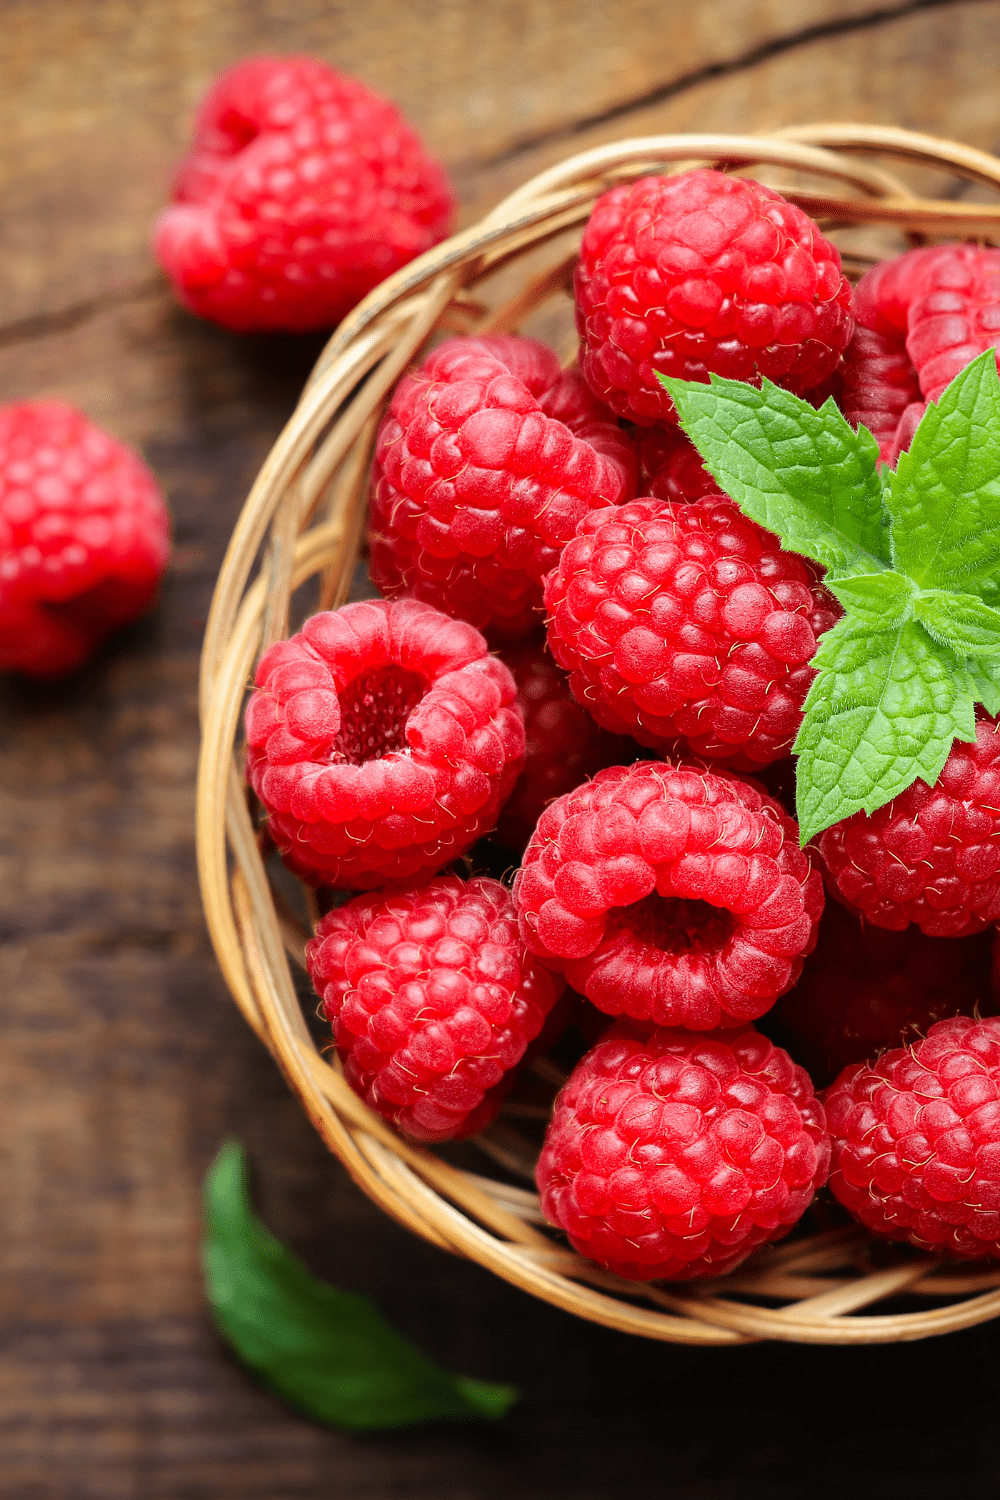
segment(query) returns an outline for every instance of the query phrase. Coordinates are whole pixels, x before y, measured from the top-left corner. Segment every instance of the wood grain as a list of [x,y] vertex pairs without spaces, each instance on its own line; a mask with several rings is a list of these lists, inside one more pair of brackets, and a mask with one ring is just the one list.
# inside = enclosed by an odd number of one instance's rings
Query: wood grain
[[[812,118],[881,119],[998,145],[993,89],[1000,61],[997,0],[875,6],[860,0],[720,0],[698,7],[671,0],[494,0],[371,0],[365,5],[275,0],[28,0],[3,7],[4,254],[0,263],[0,397],[59,392],[143,450],[163,481],[175,515],[176,556],[159,609],[64,688],[0,687],[0,1329],[0,1492],[6,1500],[257,1500],[403,1500],[605,1500],[795,1495],[799,1476],[821,1470],[829,1485],[853,1483],[862,1468],[876,1492],[959,1497],[976,1483],[996,1380],[990,1332],[864,1355],[762,1347],[709,1356],[632,1342],[570,1320],[401,1233],[355,1191],[323,1149],[224,991],[204,936],[193,869],[192,813],[197,655],[211,584],[241,500],[314,359],[316,341],[237,339],[196,322],[175,306],[153,269],[146,238],[199,94],[214,70],[248,51],[313,50],[395,96],[457,173],[466,219],[542,165],[590,143],[654,129],[748,128]],[[265,1218],[324,1275],[374,1294],[388,1314],[452,1369],[522,1382],[526,1399],[501,1432],[446,1430],[361,1440],[322,1430],[285,1411],[228,1358],[206,1320],[197,1265],[200,1178],[220,1141],[234,1131],[249,1141]],[[852,1393],[861,1375],[885,1393],[930,1386],[941,1395],[931,1412],[900,1411],[897,1439],[887,1445]]]

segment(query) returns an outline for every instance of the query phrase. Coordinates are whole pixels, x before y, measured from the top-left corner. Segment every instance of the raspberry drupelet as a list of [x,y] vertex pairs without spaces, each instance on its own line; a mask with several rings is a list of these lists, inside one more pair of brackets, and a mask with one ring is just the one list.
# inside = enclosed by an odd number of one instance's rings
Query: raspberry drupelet
[[755,1247],[783,1236],[799,1219],[826,1176],[830,1151],[823,1109],[804,1070],[750,1026],[734,1033],[707,1036],[666,1029],[643,1034],[623,1022],[581,1060],[558,1098],[536,1173],[544,1213],[582,1254],[630,1280],[682,1279],[723,1274],[735,1268]]
[[472,627],[416,600],[359,602],[313,616],[291,640],[280,642],[263,655],[246,715],[248,776],[267,813],[270,832],[288,867],[312,884],[359,890],[434,874],[491,829],[523,766],[524,732],[513,677]]
[[525,724],[525,767],[514,790],[500,813],[495,838],[510,850],[523,851],[545,807],[556,798],[576,788],[599,769],[637,759],[642,752],[633,740],[603,731],[571,695],[567,676],[557,665],[540,637],[505,649],[500,655],[514,675]]
[[115,629],[141,614],[151,601],[169,556],[169,522],[161,492],[152,474],[133,451],[92,424],[76,408],[57,401],[33,401],[0,406],[0,670],[16,670],[38,678],[54,677],[78,667]]
[[845,356],[839,403],[852,424],[863,423],[877,437],[882,460],[891,466],[909,445],[928,401],[937,401],[947,385],[972,359],[1000,341],[1000,249],[954,244],[917,248],[873,267],[855,287],[854,304],[857,330]]
[[611,189],[597,201],[582,241],[575,282],[581,368],[593,392],[619,414],[645,426],[675,418],[673,403],[656,378],[657,373],[705,382],[711,373],[758,383],[763,376],[802,396],[832,376],[851,337],[850,286],[842,274],[840,256],[810,218],[775,192],[755,182],[701,169],[670,177],[649,177]]
[[577,371],[563,371],[553,350],[529,338],[499,336],[450,339],[399,384],[378,434],[372,480],[370,545],[372,579],[384,594],[419,597],[477,626],[499,641],[521,638],[540,625],[543,578],[555,565],[579,518],[592,508],[618,504],[635,494],[636,459],[630,438],[592,395]]
[[678,502],[725,498],[715,481],[708,473],[693,443],[677,426],[664,424],[654,428],[637,431],[637,446],[642,468],[647,478],[640,483],[643,495]]
[[975,744],[956,741],[933,789],[920,779],[870,816],[860,812],[824,831],[816,842],[830,891],[867,921],[879,927],[900,931],[912,922],[931,937],[957,937],[976,932],[1000,920],[1000,729],[996,720],[983,715],[977,724]]
[[829,1082],[848,1064],[872,1059],[881,1051],[917,1040],[937,1021],[960,1014],[994,1014],[990,974],[990,933],[958,939],[928,937],[912,924],[899,933],[864,924],[835,901],[829,901],[822,916],[816,948],[806,960],[801,977],[793,989],[780,998],[769,1017],[780,1029],[780,1038],[817,1082]]
[[518,934],[515,909],[509,892],[496,880],[439,877],[425,884],[357,897],[324,916],[307,948],[307,968],[331,1024],[348,1083],[362,1098],[409,1137],[437,1142],[467,1136],[485,1127],[498,1112],[510,1073],[542,1030],[564,984],[526,952]]
[[825,1094],[832,1148],[830,1186],[837,1199],[869,1230],[893,1240],[904,1240],[924,1250],[973,1259],[1000,1259],[1000,1019],[958,1017],[936,1023],[921,1042],[885,1053],[875,1062],[848,1067]]
[[321,60],[305,56],[259,56],[239,63],[217,78],[199,110],[192,149],[177,174],[170,206],[160,215],[154,230],[155,251],[183,302],[197,314],[236,331],[329,329],[381,280],[445,237],[455,205],[447,177],[394,106],[357,80],[343,76]]
[[801,722],[803,702],[814,675],[809,665],[820,634],[833,624],[840,611],[806,560],[782,550],[776,538],[742,515],[734,501],[719,497],[686,504],[645,498],[585,516],[545,584],[550,649],[570,675],[572,691],[604,728],[631,736],[651,748],[668,749],[684,738],[695,755],[751,770],[788,755]]
[[703,1030],[742,1024],[762,1015],[798,978],[824,904],[821,878],[799,846],[797,826],[776,802],[751,783],[693,766],[647,761],[600,771],[593,781],[554,802],[542,814],[513,886],[521,933],[528,948],[566,976],[571,986],[606,1013],[649,1023]]

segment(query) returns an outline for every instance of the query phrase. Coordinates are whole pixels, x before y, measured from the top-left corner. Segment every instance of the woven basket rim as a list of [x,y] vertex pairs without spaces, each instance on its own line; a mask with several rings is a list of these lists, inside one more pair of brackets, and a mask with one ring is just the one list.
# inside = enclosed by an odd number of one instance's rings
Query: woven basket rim
[[[922,198],[871,156],[937,168],[1000,191],[1000,160],[970,146],[888,126],[837,123],[800,126],[758,135],[691,133],[635,138],[581,152],[538,174],[475,224],[441,243],[380,285],[339,325],[320,356],[296,408],[260,470],[232,534],[214,594],[203,645],[200,693],[202,735],[197,794],[197,864],[207,924],[226,982],[245,1017],[278,1062],[321,1136],[365,1192],[395,1219],[430,1242],[473,1259],[524,1290],[591,1321],[645,1337],[692,1344],[729,1345],[764,1339],[850,1344],[914,1340],[967,1327],[1000,1314],[1000,1269],[956,1268],[898,1247],[872,1260],[865,1232],[856,1226],[789,1238],[758,1252],[727,1278],[680,1285],[630,1283],[604,1272],[543,1230],[536,1195],[502,1180],[463,1171],[399,1136],[349,1089],[338,1067],[316,1049],[297,999],[290,963],[302,966],[307,932],[269,882],[262,836],[255,827],[236,753],[242,706],[255,662],[263,649],[287,634],[291,596],[306,580],[319,577],[321,609],[346,600],[362,536],[369,464],[378,420],[392,386],[440,326],[475,331],[510,331],[564,286],[574,256],[566,253],[505,304],[485,311],[471,291],[525,253],[581,230],[596,197],[614,182],[703,163],[735,168],[775,166],[800,174],[783,192],[828,226],[891,226],[912,236],[965,236],[1000,241],[1000,205]],[[861,1312],[903,1292],[941,1303],[916,1312]],[[484,1143],[498,1162],[513,1149],[502,1131]],[[303,891],[311,923],[317,916],[314,892]]]

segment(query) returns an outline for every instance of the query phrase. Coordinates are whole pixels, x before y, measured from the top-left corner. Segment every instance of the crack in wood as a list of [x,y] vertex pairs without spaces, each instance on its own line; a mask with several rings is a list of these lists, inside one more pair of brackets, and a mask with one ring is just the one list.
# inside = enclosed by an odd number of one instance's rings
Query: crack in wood
[[163,273],[157,270],[144,278],[48,312],[39,312],[0,325],[0,349],[67,331],[80,326],[99,313],[115,309],[153,296],[167,289],[168,283]]

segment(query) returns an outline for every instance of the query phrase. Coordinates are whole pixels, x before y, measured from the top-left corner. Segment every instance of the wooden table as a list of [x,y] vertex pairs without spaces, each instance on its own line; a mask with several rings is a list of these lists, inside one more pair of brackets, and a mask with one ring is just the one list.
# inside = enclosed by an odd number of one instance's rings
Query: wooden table
[[[855,1352],[766,1346],[703,1354],[627,1340],[574,1321],[407,1237],[360,1196],[325,1152],[223,989],[201,922],[192,840],[198,646],[214,575],[239,506],[319,347],[314,339],[236,338],[192,319],[174,303],[150,257],[146,239],[200,95],[215,71],[249,51],[312,51],[395,97],[452,169],[467,221],[532,172],[587,144],[658,130],[748,130],[808,120],[881,120],[1000,147],[1000,3],[996,0],[610,0],[411,0],[172,0],[7,0],[2,19],[5,244],[0,332],[0,396],[64,396],[142,450],[163,481],[175,518],[176,553],[160,607],[67,685],[3,684],[0,777],[2,1026],[0,1036],[0,1491],[5,1500],[291,1500],[402,1500],[634,1500],[797,1496],[854,1486],[887,1496],[964,1496],[995,1463],[984,1444],[999,1377],[993,1328],[921,1346]],[[263,1215],[324,1276],[373,1293],[388,1314],[452,1369],[521,1383],[525,1398],[505,1425],[356,1439],[309,1424],[264,1393],[221,1347],[206,1318],[197,1259],[201,1178],[220,1141],[233,1132],[249,1142]]]

